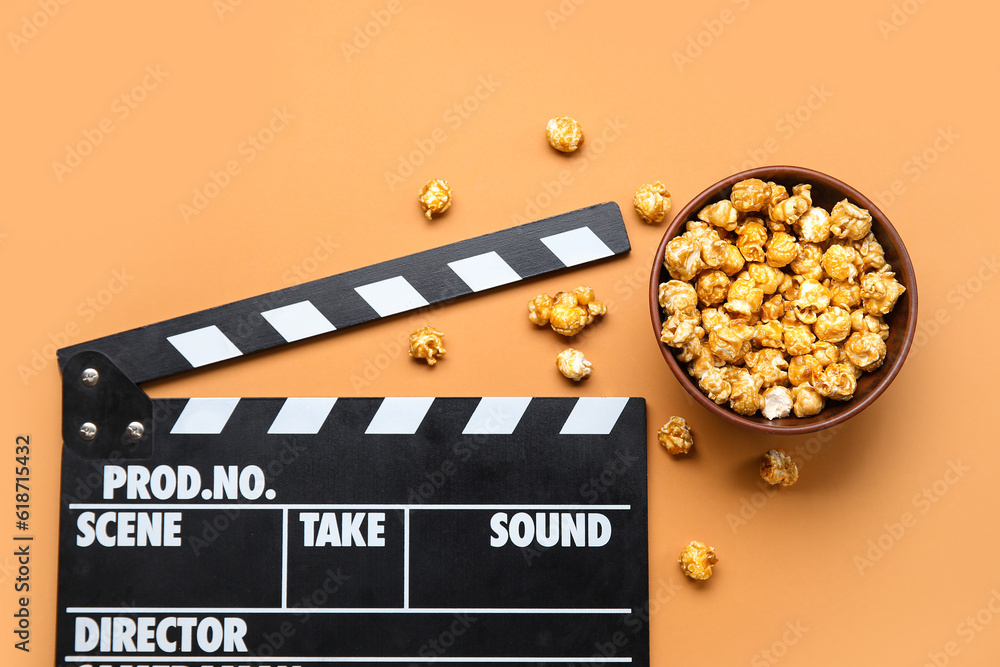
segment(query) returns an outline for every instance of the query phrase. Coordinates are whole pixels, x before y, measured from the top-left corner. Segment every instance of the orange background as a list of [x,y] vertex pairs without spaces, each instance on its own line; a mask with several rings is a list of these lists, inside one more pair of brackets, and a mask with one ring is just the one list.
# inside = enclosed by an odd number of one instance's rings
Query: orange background
[[[748,0],[634,5],[578,0],[489,4],[392,1],[264,3],[227,0],[156,4],[10,0],[0,12],[5,109],[0,264],[8,307],[4,318],[0,492],[0,664],[52,665],[60,439],[60,381],[52,349],[603,201],[621,204],[634,249],[629,257],[401,317],[147,387],[153,396],[230,395],[636,395],[648,400],[651,636],[654,665],[993,664],[1000,641],[1000,541],[1000,457],[993,428],[996,406],[997,225],[994,200],[999,8],[991,3],[852,2],[829,5]],[[819,436],[769,437],[729,426],[691,401],[659,357],[648,318],[647,273],[664,226],[645,226],[630,208],[638,184],[662,179],[673,194],[675,210],[711,183],[743,167],[791,163],[825,171],[879,201],[907,244],[919,279],[920,328],[914,351],[893,386],[869,409],[843,427]],[[612,307],[605,321],[577,342],[596,366],[589,381],[575,386],[557,375],[552,358],[567,342],[528,323],[525,304],[535,293],[569,288],[589,283]],[[13,651],[13,460],[16,435],[30,433],[32,446],[32,652]],[[789,451],[801,466],[799,485],[764,496],[755,468],[762,452],[777,446]],[[432,369],[410,360],[398,345],[424,322],[446,331],[448,358]],[[717,547],[717,576],[702,584],[684,580],[674,560],[691,538]],[[655,443],[654,430],[674,413],[686,416],[695,431],[697,454],[672,459]],[[542,132],[549,116],[577,117],[588,136],[581,152],[567,157],[550,150]],[[456,191],[453,209],[430,224],[422,217],[414,196],[423,181],[446,177]],[[183,214],[214,175],[224,186],[195,214]],[[260,151],[245,143],[275,119],[276,109],[285,118]],[[57,168],[80,142],[95,144],[74,168]]]

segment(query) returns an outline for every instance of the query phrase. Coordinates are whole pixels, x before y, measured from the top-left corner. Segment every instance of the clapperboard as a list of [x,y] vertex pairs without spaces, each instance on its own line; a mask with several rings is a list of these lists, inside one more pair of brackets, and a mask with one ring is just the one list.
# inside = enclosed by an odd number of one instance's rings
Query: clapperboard
[[138,383],[628,252],[629,246],[619,208],[610,202],[63,349],[63,437],[56,664],[78,666],[368,665],[445,663],[459,665],[649,663],[648,629],[643,614],[648,596],[645,403],[641,398],[433,397],[339,398],[228,398],[150,399]]

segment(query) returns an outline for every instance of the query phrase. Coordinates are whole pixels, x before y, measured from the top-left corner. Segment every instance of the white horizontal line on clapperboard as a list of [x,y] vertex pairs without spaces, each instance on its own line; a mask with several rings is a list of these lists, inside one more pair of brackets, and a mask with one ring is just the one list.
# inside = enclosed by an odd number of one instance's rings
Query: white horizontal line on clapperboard
[[[333,662],[340,663],[373,663],[377,662],[390,663],[429,663],[433,662],[452,663],[604,663],[632,663],[632,657],[508,657],[504,656],[490,657],[445,657],[399,656],[377,657],[314,657],[280,656],[262,657],[237,655],[225,657],[206,657],[200,656],[182,659],[164,656],[141,656],[141,663],[156,662],[201,662],[263,662],[272,663],[278,661],[293,663]],[[126,660],[130,665],[140,661],[135,655],[112,656],[98,655],[89,656],[65,656],[65,662],[91,662],[98,660],[117,662]]]
[[70,614],[97,614],[122,612],[130,614],[213,614],[230,613],[253,614],[285,613],[348,614],[352,613],[365,614],[546,614],[632,614],[632,608],[402,608],[398,607],[384,608],[318,608],[296,607],[292,608],[192,607],[118,607],[67,607],[66,612]]
[[123,509],[192,510],[240,509],[281,510],[343,510],[360,508],[383,510],[471,510],[494,511],[500,510],[545,511],[565,510],[574,511],[595,511],[630,510],[632,505],[564,505],[556,504],[534,505],[502,504],[377,504],[355,503],[325,504],[256,504],[228,503],[168,504],[151,502],[119,503],[71,503],[68,509],[75,510]]

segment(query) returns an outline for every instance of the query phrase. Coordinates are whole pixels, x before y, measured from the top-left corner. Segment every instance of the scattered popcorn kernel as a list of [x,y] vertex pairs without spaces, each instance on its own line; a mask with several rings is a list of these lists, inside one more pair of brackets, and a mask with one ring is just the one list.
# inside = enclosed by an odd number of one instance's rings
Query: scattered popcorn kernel
[[792,393],[794,401],[793,409],[796,416],[802,418],[813,416],[819,413],[825,405],[825,398],[811,385],[807,383],[796,386],[792,389]]
[[872,224],[872,218],[868,210],[858,207],[844,199],[833,207],[830,216],[831,233],[836,237],[856,241],[864,239],[870,232]]
[[823,365],[816,357],[811,354],[805,354],[792,357],[788,365],[788,380],[791,385],[796,386],[807,383],[812,383],[815,378],[823,371]]
[[784,324],[783,333],[785,349],[790,355],[796,356],[809,354],[815,341],[814,335],[808,326],[802,325],[794,325]]
[[763,406],[761,411],[763,416],[769,420],[788,417],[792,412],[794,402],[791,393],[787,387],[781,386],[773,386],[763,391]]
[[824,270],[831,278],[841,281],[852,281],[859,275],[857,266],[861,261],[860,255],[853,247],[833,244],[829,247],[823,255],[822,264]]
[[443,345],[443,333],[436,330],[429,326],[419,328],[409,336],[410,356],[416,359],[424,359],[429,366],[436,365],[438,357],[442,357],[447,353]]
[[754,332],[753,341],[756,346],[763,348],[771,348],[782,349],[784,345],[783,332],[783,326],[779,321],[773,320],[754,326]]
[[864,310],[871,315],[885,315],[892,311],[898,299],[905,291],[905,287],[895,280],[895,274],[886,267],[878,271],[865,274],[861,282],[861,293]]
[[811,206],[811,200],[801,195],[794,195],[771,207],[769,213],[769,217],[776,222],[780,222],[789,225],[793,225]]
[[683,549],[679,556],[678,561],[684,574],[690,578],[697,580],[705,580],[712,576],[712,566],[718,562],[714,549],[698,541],[693,541]]
[[529,303],[529,320],[533,323],[539,326],[544,326],[548,324],[550,319],[554,300],[548,293],[536,296]]
[[697,215],[698,219],[712,224],[728,231],[732,231],[736,229],[738,217],[738,212],[729,200],[720,200],[701,209]]
[[834,343],[840,342],[846,339],[852,330],[851,314],[846,310],[836,306],[831,306],[819,315],[813,325],[813,330],[818,340]]
[[583,352],[572,348],[568,348],[558,354],[556,360],[556,365],[561,374],[567,378],[577,382],[591,375],[592,366],[591,362],[587,360]]
[[766,255],[767,263],[774,267],[783,267],[787,265],[795,259],[799,253],[800,247],[792,235],[782,232],[776,232],[766,244]]
[[688,281],[694,278],[699,272],[705,268],[701,255],[701,248],[695,241],[685,235],[681,235],[670,240],[665,248],[664,259],[664,266],[668,271],[671,277],[676,280]]
[[747,222],[741,226],[737,232],[738,238],[736,245],[745,259],[750,262],[764,262],[766,259],[766,254],[764,250],[764,245],[767,241],[767,230],[761,222]]
[[830,291],[831,299],[831,305],[850,310],[856,308],[861,302],[861,292],[860,285],[855,282],[833,280],[827,286]]
[[733,185],[730,198],[735,209],[740,213],[755,212],[759,211],[769,203],[771,198],[771,186],[759,179],[746,179]]
[[561,152],[571,153],[577,150],[584,139],[582,127],[577,121],[570,117],[564,116],[559,116],[549,120],[546,127],[546,137],[550,146]]
[[727,379],[731,384],[730,399],[730,407],[739,414],[750,416],[754,415],[761,408],[762,398],[760,394],[761,381],[744,368],[737,368]]
[[725,258],[718,268],[731,277],[742,270],[745,264],[745,259],[742,253],[737,246],[730,243],[725,243]]
[[452,189],[446,181],[441,179],[435,179],[427,182],[421,189],[419,193],[419,201],[426,217],[430,220],[432,216],[441,214],[448,210],[452,202]]
[[825,367],[838,361],[840,354],[840,349],[832,343],[825,341],[817,341],[813,346],[811,355]]
[[812,324],[821,312],[826,310],[830,302],[830,293],[828,289],[816,280],[805,280],[800,287],[798,299],[794,303],[795,315],[802,322],[806,324]]
[[797,467],[790,457],[783,450],[770,450],[763,457],[760,464],[760,474],[763,480],[770,485],[792,486],[798,481],[799,474]]
[[694,311],[697,307],[699,297],[695,288],[690,283],[678,280],[673,280],[659,285],[659,303],[668,316],[680,312],[687,312]]
[[812,382],[817,391],[826,398],[842,401],[850,400],[853,396],[856,389],[856,378],[853,371],[844,364],[834,363],[824,369]]
[[573,336],[593,322],[596,317],[606,314],[607,310],[605,305],[594,300],[595,296],[592,288],[581,286],[570,292],[559,292],[553,297],[543,294],[537,296],[529,302],[529,320],[536,325],[543,326],[548,323],[553,330],[565,336]]
[[775,348],[767,348],[751,351],[745,355],[745,363],[754,376],[760,379],[762,387],[767,388],[777,385],[784,385],[788,380],[788,372],[789,364],[785,359],[783,351]]
[[741,277],[731,283],[724,308],[730,313],[747,317],[760,311],[763,301],[764,293],[748,275]]
[[765,295],[770,295],[776,292],[784,279],[785,275],[781,270],[768,264],[760,263],[751,263],[747,270],[748,274],[761,289]]
[[[696,285],[697,301],[706,306],[713,306],[721,303],[725,301],[727,297],[730,285],[730,279],[723,271],[717,270],[705,271],[698,277]],[[663,304],[661,295],[661,306]]]
[[712,367],[705,370],[699,379],[699,386],[709,399],[720,405],[725,403],[729,398],[731,387],[730,383],[725,380],[720,370],[716,367]]
[[862,262],[862,270],[866,271],[871,270],[879,270],[886,266],[886,261],[884,255],[884,249],[875,237],[873,233],[869,233],[864,239],[854,242],[854,246],[861,258]]
[[829,215],[825,209],[818,207],[812,207],[797,220],[795,224],[795,228],[801,241],[809,243],[822,243],[828,240],[830,233],[830,226]]
[[676,455],[688,453],[694,444],[693,437],[686,421],[682,417],[673,416],[667,423],[659,429],[658,436],[658,440],[666,449],[668,453]]
[[662,182],[657,181],[653,183],[639,186],[633,198],[633,205],[638,215],[644,222],[652,224],[661,222],[665,219],[671,208],[670,194]]
[[775,295],[762,304],[761,313],[761,319],[765,321],[779,320],[785,315],[785,299],[780,295]]
[[869,332],[855,332],[848,339],[844,345],[843,350],[851,364],[864,371],[869,372],[873,371],[880,367],[884,361],[887,351],[885,343],[877,334]]

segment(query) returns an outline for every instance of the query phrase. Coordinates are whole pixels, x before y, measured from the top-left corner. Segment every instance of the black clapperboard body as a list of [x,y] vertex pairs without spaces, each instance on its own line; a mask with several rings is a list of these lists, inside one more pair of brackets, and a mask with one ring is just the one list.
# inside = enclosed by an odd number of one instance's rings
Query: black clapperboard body
[[472,665],[649,663],[645,413],[643,398],[431,397],[343,398],[228,398],[150,399],[136,384],[629,251],[619,208],[611,202],[60,350],[63,379],[63,449],[56,665],[84,666],[430,664]]

